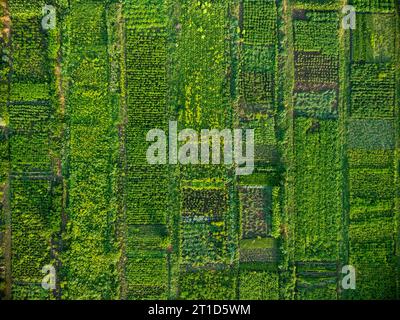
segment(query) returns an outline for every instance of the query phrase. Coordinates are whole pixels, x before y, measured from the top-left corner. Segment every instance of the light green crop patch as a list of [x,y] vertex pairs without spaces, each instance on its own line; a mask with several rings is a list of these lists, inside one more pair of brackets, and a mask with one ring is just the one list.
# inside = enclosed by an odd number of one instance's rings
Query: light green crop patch
[[377,150],[382,149],[384,150],[393,149],[395,145],[395,138],[394,134],[395,130],[394,123],[392,120],[377,119],[355,119],[349,121],[348,138],[350,148],[357,148],[362,149]]

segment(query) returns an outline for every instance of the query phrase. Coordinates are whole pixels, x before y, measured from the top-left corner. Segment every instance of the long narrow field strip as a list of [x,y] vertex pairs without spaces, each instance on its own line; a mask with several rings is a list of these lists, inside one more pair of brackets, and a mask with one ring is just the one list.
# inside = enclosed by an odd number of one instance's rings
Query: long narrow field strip
[[[180,166],[180,197],[179,242],[180,259],[179,264],[179,281],[178,285],[179,297],[183,299],[218,299],[227,298],[234,299],[236,295],[236,275],[232,270],[237,258],[235,253],[237,245],[236,238],[235,213],[230,205],[232,194],[232,184],[228,183],[229,171],[223,166],[198,165]],[[192,128],[196,130],[231,127],[232,104],[230,100],[229,51],[230,45],[227,31],[231,22],[229,15],[230,6],[229,1],[209,2],[190,2],[179,0],[176,18],[179,27],[176,31],[176,48],[174,54],[177,60],[177,68],[173,79],[182,79],[177,91],[174,106],[179,128]]]
[[238,195],[240,220],[239,239],[239,299],[279,299],[280,295],[278,291],[273,289],[279,287],[280,278],[277,268],[279,257],[276,238],[280,236],[278,223],[280,212],[274,209],[279,195],[279,188],[276,183],[277,169],[279,162],[276,134],[277,125],[275,116],[278,112],[277,104],[278,100],[276,88],[278,84],[277,70],[278,36],[278,28],[277,23],[278,7],[275,1],[260,1],[242,0],[240,4],[239,20],[241,24],[241,35],[242,43],[239,48],[239,123],[240,127],[255,129],[255,156],[256,170],[252,175],[239,178]]
[[358,29],[351,35],[351,54],[350,75],[351,97],[349,103],[347,142],[348,147],[349,167],[348,179],[350,208],[348,233],[349,241],[349,263],[358,270],[358,288],[353,292],[344,292],[345,296],[355,299],[389,299],[395,297],[398,291],[396,281],[392,281],[398,267],[394,252],[396,252],[396,216],[395,212],[396,198],[396,169],[395,161],[398,136],[398,127],[395,122],[398,111],[396,92],[396,53],[395,49],[396,39],[396,16],[389,13],[369,13],[373,10],[392,11],[394,7],[392,1],[380,2],[369,1],[361,7],[364,12],[357,16]]
[[54,51],[57,47],[57,33],[44,33],[40,25],[40,12],[29,7],[24,7],[21,1],[8,1],[8,7],[11,24],[9,43],[9,53],[7,61],[10,67],[7,79],[8,83],[5,120],[7,125],[8,155],[9,193],[5,195],[7,204],[10,238],[5,240],[10,242],[11,248],[10,256],[11,276],[6,283],[8,293],[12,299],[38,299],[55,298],[57,291],[42,291],[40,285],[43,275],[41,271],[42,267],[49,264],[57,265],[57,243],[60,236],[60,222],[59,218],[62,192],[61,178],[55,166],[59,157],[59,151],[54,139],[57,131],[57,123],[58,104],[54,102],[55,92],[55,81],[54,77],[55,57]]
[[124,5],[125,22],[126,52],[127,115],[126,138],[127,175],[125,190],[127,197],[126,222],[127,232],[126,236],[127,246],[126,252],[125,275],[127,283],[127,299],[165,299],[169,298],[168,284],[167,233],[167,218],[168,190],[167,169],[160,166],[148,165],[146,158],[146,150],[149,145],[144,140],[148,131],[153,128],[166,129],[168,125],[167,108],[167,1],[127,1]]
[[70,46],[67,58],[67,66],[70,77],[66,111],[69,120],[68,124],[69,134],[67,167],[68,179],[67,229],[64,235],[63,267],[61,273],[66,285],[63,291],[63,299],[114,299],[118,297],[118,280],[117,267],[118,255],[114,223],[116,219],[115,171],[117,152],[118,134],[113,120],[118,114],[118,106],[113,106],[108,96],[109,69],[107,51],[107,38],[106,11],[104,5],[98,1],[73,1],[69,7],[71,23],[68,31]]
[[[319,11],[311,9],[305,9],[295,6],[292,12],[293,23],[294,71],[294,112],[295,116],[293,133],[294,145],[293,158],[294,174],[294,191],[294,213],[290,223],[294,236],[294,260],[297,265],[296,284],[296,299],[337,299],[336,289],[339,281],[339,276],[335,267],[340,263],[339,253],[342,222],[342,208],[340,188],[342,179],[339,142],[340,132],[338,117],[339,73],[339,17],[336,11]],[[321,267],[314,271],[312,263],[319,263]],[[330,270],[328,278],[325,270]]]

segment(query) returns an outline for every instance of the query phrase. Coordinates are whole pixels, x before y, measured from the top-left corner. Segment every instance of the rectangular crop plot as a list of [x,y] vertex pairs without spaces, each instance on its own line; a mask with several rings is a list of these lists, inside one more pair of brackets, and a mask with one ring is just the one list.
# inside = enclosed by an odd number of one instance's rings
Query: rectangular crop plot
[[366,12],[392,12],[395,10],[396,0],[349,0],[349,4],[355,6],[359,11]]
[[10,139],[10,151],[11,169],[15,172],[50,172],[51,162],[49,150],[49,137],[45,134],[37,134],[33,136],[23,135],[13,135]]
[[351,32],[351,60],[355,62],[382,63],[394,62],[395,58],[396,15],[388,14],[364,14],[358,13],[356,16],[356,29]]
[[263,263],[272,263],[276,262],[278,258],[278,254],[275,239],[271,238],[265,238],[261,239],[257,238],[255,239],[245,239],[240,241],[239,246],[240,263],[246,263],[248,267],[252,264]]
[[315,116],[324,118],[333,117],[337,116],[338,112],[338,105],[337,90],[327,90],[320,92],[299,92],[295,93],[294,98],[294,104],[296,115]]
[[393,198],[394,186],[393,172],[389,170],[385,169],[377,169],[373,170],[361,169],[351,169],[350,172],[350,181],[349,185],[350,189],[350,196],[351,200],[356,201],[356,198],[364,199],[368,203],[373,203],[377,201],[388,200]]
[[248,72],[242,74],[241,81],[241,85],[244,99],[246,103],[244,107],[245,111],[252,113],[258,113],[256,112],[264,113],[269,110],[273,109],[274,97],[274,75],[270,73]]
[[275,300],[279,299],[279,278],[278,274],[271,272],[242,271],[241,270],[239,281],[239,293],[240,299],[245,300]]
[[226,239],[225,222],[202,222],[197,221],[190,223],[181,223],[181,255],[182,263],[194,266],[202,266],[219,263],[224,263],[226,259]]
[[228,194],[226,188],[213,187],[203,188],[183,187],[181,193],[181,225],[180,229],[181,239],[181,251],[182,263],[193,266],[203,266],[221,263],[225,263],[227,256],[227,231],[226,220],[228,212]]
[[324,90],[337,88],[338,76],[338,61],[336,56],[325,55],[318,52],[307,52],[297,51],[295,54],[295,72],[296,90]]
[[341,198],[340,188],[341,164],[339,160],[339,152],[338,125],[337,121],[309,119],[300,117],[295,119],[295,168],[296,176],[294,184],[295,200],[295,212],[289,220],[291,224],[295,224],[296,259],[304,261],[336,260],[338,256],[339,245],[338,238],[341,226]]
[[394,116],[395,96],[395,70],[393,64],[371,64],[355,63],[352,65],[350,78],[351,84],[351,103],[350,112],[352,117],[359,118],[390,118]]
[[261,45],[273,45],[276,40],[276,10],[275,1],[269,0],[243,0],[243,18],[244,40],[246,44]]
[[46,49],[46,35],[40,27],[41,19],[39,15],[30,15],[17,15],[13,17],[13,39],[12,43],[13,49],[13,69],[12,78],[14,82],[27,81],[34,83],[42,83],[47,81],[48,77]]
[[128,229],[128,238],[127,243],[128,251],[131,252],[134,257],[135,252],[142,250],[152,250],[156,251],[159,250],[161,254],[163,247],[163,243],[168,234],[167,230],[165,225],[130,225]]
[[11,183],[12,192],[11,197],[12,229],[12,242],[13,246],[12,257],[12,263],[13,281],[27,283],[35,283],[39,285],[42,278],[41,268],[49,261],[50,255],[50,251],[48,245],[49,238],[48,238],[51,228],[52,217],[51,212],[51,202],[50,185],[49,181],[43,180],[36,180],[14,179]]
[[277,46],[277,28],[276,5],[274,1],[246,0],[242,2],[239,19],[242,26],[242,30],[241,34],[243,41],[240,47],[240,60],[239,91],[243,99],[240,105],[241,109],[242,117],[251,117],[252,115],[270,113],[275,109],[275,90],[276,82],[275,75],[277,56],[276,58]]
[[165,257],[161,256],[156,256],[150,251],[137,252],[133,257],[129,259],[126,265],[126,275],[129,280],[128,287],[128,299],[137,299],[141,300],[146,299],[166,299],[168,271],[167,261]]
[[340,4],[340,0],[291,0],[291,3],[297,8],[307,9],[328,10],[333,10],[337,9]]
[[314,52],[318,52],[323,55],[336,56],[338,55],[339,42],[338,38],[339,24],[340,20],[337,12],[324,12],[316,11],[294,10],[293,17],[294,47],[295,51]]
[[269,72],[273,73],[275,69],[275,46],[250,45],[245,44],[242,46],[243,54],[243,66],[242,68],[244,72]]
[[8,109],[10,120],[10,128],[18,132],[47,132],[49,129],[49,122],[51,107],[45,104],[34,102],[30,104],[15,104],[9,105]]
[[236,291],[237,287],[234,273],[228,269],[226,270],[203,270],[195,272],[188,272],[181,274],[179,281],[180,293],[180,298],[185,299],[213,300],[234,299],[236,298]]
[[389,150],[395,147],[395,126],[394,122],[390,120],[378,119],[355,119],[349,121],[348,128],[348,140],[350,148],[354,148],[366,150]]
[[45,101],[50,99],[50,87],[48,83],[13,83],[10,89],[10,101]]
[[[376,149],[366,148],[362,146],[365,144],[358,144],[362,149],[356,148],[358,149],[348,149],[348,161],[351,168],[390,168],[393,164],[394,156],[393,152],[390,148],[386,149]],[[357,148],[357,144],[355,144],[353,139],[353,143]]]
[[182,192],[182,213],[183,217],[197,217],[195,216],[205,217],[211,220],[222,220],[227,209],[228,205],[228,196],[225,189],[217,189],[213,188],[209,189],[198,189],[184,188]]
[[239,187],[239,196],[241,207],[241,221],[242,239],[250,238],[265,237],[270,234],[271,226],[271,217],[272,197],[271,188],[265,187],[244,187]]

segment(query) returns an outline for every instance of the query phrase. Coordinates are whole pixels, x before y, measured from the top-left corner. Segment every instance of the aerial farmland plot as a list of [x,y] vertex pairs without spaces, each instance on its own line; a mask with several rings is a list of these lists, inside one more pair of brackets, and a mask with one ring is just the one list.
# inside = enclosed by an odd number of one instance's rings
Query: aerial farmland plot
[[391,0],[0,0],[0,300],[399,300],[400,293],[400,2]]

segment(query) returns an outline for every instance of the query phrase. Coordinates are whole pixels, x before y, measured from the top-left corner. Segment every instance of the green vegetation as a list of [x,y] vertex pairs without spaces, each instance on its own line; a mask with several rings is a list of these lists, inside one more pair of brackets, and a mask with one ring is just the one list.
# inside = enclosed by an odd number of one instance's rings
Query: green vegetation
[[351,114],[353,117],[368,118],[393,118],[395,101],[395,79],[394,66],[391,64],[362,64],[352,63],[351,80]]
[[296,234],[296,246],[295,255],[297,261],[336,261],[338,257],[339,232],[341,224],[340,199],[339,187],[341,182],[340,165],[338,154],[338,130],[336,121],[327,120],[321,121],[313,119],[298,118],[295,123],[295,166],[296,174],[295,185],[296,217],[291,222]]
[[356,16],[356,29],[352,35],[352,50],[351,52],[353,61],[362,62],[380,63],[391,62],[395,57],[395,44],[394,37],[396,30],[395,26],[396,20],[395,15],[383,14],[360,14]]
[[66,109],[68,120],[68,150],[67,165],[64,169],[68,180],[68,203],[67,212],[68,218],[63,240],[64,244],[67,249],[63,251],[61,273],[64,280],[61,284],[64,288],[62,292],[64,299],[112,299],[117,297],[118,279],[117,269],[118,253],[115,238],[116,205],[115,186],[115,158],[117,154],[117,139],[115,121],[118,111],[108,98],[108,85],[109,67],[107,63],[107,38],[104,6],[94,1],[85,1],[72,4],[70,10],[70,47],[66,59],[69,74],[68,103]]
[[[358,27],[351,40],[351,65],[349,81],[351,89],[351,96],[349,100],[348,131],[348,155],[349,217],[348,238],[349,262],[357,269],[358,285],[357,290],[342,293],[344,298],[355,299],[388,299],[398,297],[398,282],[393,278],[399,265],[393,253],[398,244],[395,240],[398,236],[396,210],[398,200],[397,189],[398,180],[397,153],[397,113],[396,102],[398,98],[396,94],[396,66],[398,62],[396,47],[398,30],[395,26],[399,18],[391,14],[364,13],[357,16]],[[394,11],[394,1],[363,1],[352,1],[366,12],[381,12]]]
[[353,5],[363,12],[391,12],[395,11],[395,0],[349,0],[349,4]]
[[[125,275],[127,290],[127,297],[133,299],[168,299],[168,265],[166,248],[168,244],[166,228],[168,211],[165,204],[168,200],[168,188],[167,169],[160,166],[152,166],[147,164],[146,153],[149,144],[144,143],[147,132],[153,128],[166,129],[168,119],[166,115],[167,110],[166,93],[167,51],[166,4],[161,1],[127,1],[124,7],[124,13],[126,17],[126,103],[126,120],[124,145],[126,149],[126,160],[127,166],[124,173],[126,177],[124,189],[126,193],[126,207],[125,220],[128,229],[125,239],[127,243],[125,270]],[[133,230],[151,230],[151,232],[138,232]],[[158,245],[146,245],[154,241]],[[128,245],[132,243],[138,244],[134,246]]]
[[[395,0],[217,0],[0,0],[0,299],[201,299],[220,300],[396,299],[400,298],[399,215],[399,7]],[[254,171],[250,176],[236,176],[235,165],[150,165],[146,158],[148,131],[157,128],[168,134],[170,121],[176,121],[179,129],[253,129],[255,138]],[[342,30],[342,8],[346,3],[356,7],[356,30]],[[42,30],[43,5],[56,7],[56,28]],[[343,289],[342,266],[355,266],[356,289]],[[52,265],[56,271],[55,289],[44,290],[42,267]]]
[[180,298],[185,299],[214,300],[235,299],[236,283],[234,275],[227,271],[206,270],[208,271],[201,271],[186,273],[182,274],[180,278]]
[[239,286],[239,295],[240,299],[245,300],[279,300],[279,278],[276,273],[268,272],[263,272],[247,271],[241,273],[240,277]]

